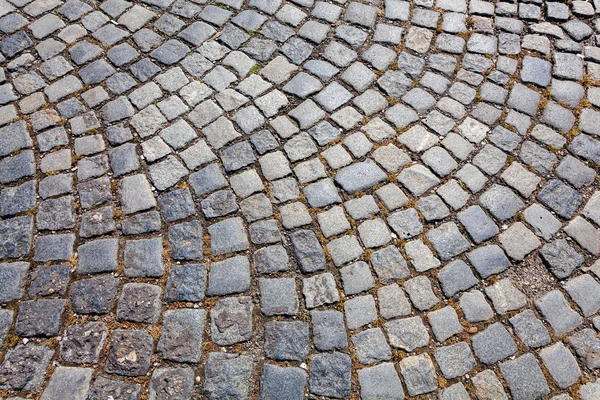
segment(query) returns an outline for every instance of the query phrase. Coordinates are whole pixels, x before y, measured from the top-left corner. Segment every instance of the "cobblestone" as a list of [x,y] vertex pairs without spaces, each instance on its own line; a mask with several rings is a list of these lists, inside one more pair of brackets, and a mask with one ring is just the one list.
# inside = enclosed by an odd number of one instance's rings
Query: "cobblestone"
[[599,267],[594,262],[600,252],[600,201],[598,185],[600,100],[597,2],[488,2],[476,0],[292,1],[241,0],[47,1],[0,0],[0,343],[0,388],[4,397],[55,399],[68,389],[76,399],[304,398],[308,397],[390,399],[423,396],[438,399],[597,399],[600,390],[595,374],[600,344],[595,332],[600,325]]

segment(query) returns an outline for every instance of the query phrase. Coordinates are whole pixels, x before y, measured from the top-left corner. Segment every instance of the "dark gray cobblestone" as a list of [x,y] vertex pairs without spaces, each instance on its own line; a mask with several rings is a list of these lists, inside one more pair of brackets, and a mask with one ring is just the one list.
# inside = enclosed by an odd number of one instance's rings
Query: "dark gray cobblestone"
[[600,5],[599,1],[479,0],[0,0],[0,398],[126,400],[363,398],[368,399],[600,399],[600,177]]

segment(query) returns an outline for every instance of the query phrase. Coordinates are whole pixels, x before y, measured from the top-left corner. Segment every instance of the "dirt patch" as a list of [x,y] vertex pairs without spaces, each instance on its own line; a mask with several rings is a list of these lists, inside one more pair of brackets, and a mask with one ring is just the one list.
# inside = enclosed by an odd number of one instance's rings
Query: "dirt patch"
[[520,262],[514,264],[512,268],[508,271],[507,275],[515,285],[529,297],[533,300],[546,293],[558,287],[559,287],[558,280],[548,271],[537,251]]

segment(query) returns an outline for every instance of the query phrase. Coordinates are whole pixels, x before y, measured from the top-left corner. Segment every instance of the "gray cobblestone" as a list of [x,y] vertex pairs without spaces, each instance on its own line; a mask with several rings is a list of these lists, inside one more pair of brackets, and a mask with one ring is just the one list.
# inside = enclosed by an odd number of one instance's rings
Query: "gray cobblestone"
[[[398,398],[421,396],[449,399],[597,398],[593,376],[599,345],[591,326],[598,326],[598,268],[593,262],[600,251],[597,176],[600,93],[593,84],[600,79],[594,20],[596,2],[485,2],[477,0],[394,0],[358,2],[219,0],[214,4],[183,0],[106,1],[102,3],[12,0],[0,4],[0,256],[1,343],[0,386],[4,396],[59,398],[67,380],[76,380],[73,397],[96,399],[175,398],[280,398],[327,397]],[[393,366],[391,348],[412,353]],[[476,359],[490,369],[472,371]]]

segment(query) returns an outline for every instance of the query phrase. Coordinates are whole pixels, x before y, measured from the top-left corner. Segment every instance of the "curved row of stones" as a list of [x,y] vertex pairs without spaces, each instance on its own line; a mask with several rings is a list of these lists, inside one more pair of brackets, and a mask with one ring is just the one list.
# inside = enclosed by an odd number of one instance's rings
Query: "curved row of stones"
[[600,363],[600,262],[600,196],[597,173],[600,162],[600,49],[596,48],[597,2],[422,0],[317,1],[313,0],[105,0],[0,0],[0,186],[0,397],[54,399],[260,399],[345,398],[380,399],[599,399],[600,383],[595,381]]

